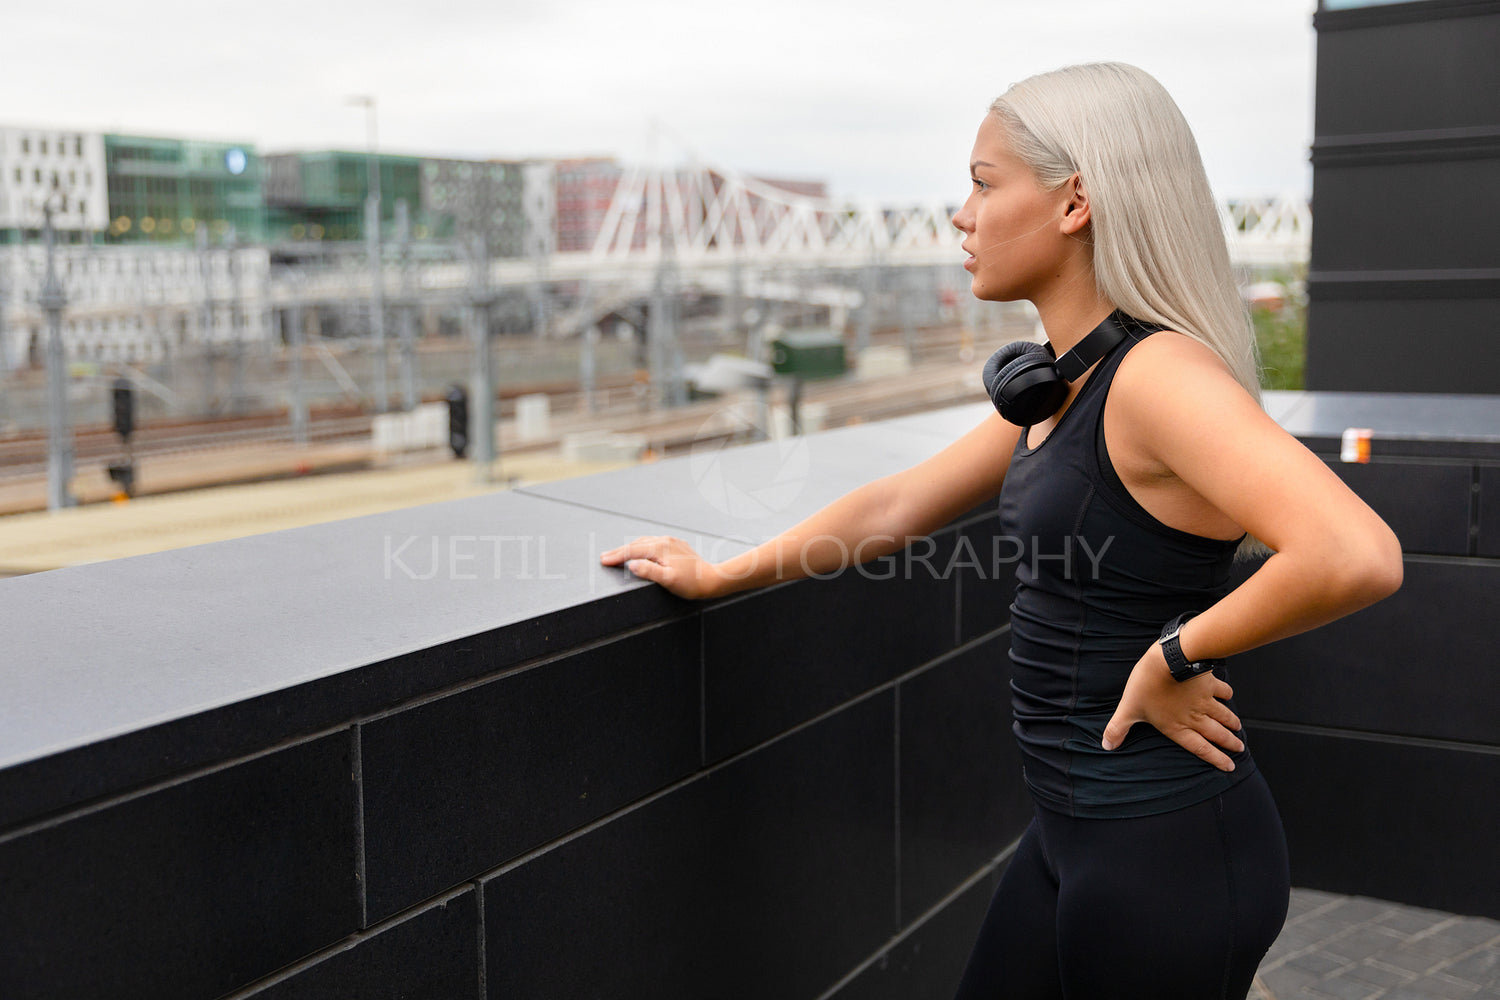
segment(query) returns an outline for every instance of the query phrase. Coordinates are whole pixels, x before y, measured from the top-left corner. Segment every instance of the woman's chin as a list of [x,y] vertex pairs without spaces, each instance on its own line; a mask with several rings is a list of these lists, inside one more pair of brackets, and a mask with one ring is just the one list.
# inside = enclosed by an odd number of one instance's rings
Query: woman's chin
[[984,281],[976,275],[971,281],[970,291],[973,296],[981,301],[998,302],[1008,302],[1017,300],[1022,297],[1009,290]]

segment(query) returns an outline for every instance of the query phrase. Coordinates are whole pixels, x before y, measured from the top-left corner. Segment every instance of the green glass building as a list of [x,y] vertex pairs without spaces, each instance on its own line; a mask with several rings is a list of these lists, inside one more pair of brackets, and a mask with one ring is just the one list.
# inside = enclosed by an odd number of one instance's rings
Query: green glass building
[[261,179],[262,163],[252,144],[197,141],[107,134],[103,136],[110,222],[104,236],[108,243],[192,243],[204,227],[215,243],[226,238],[232,226],[240,243],[259,242],[265,238],[265,212]]
[[[365,204],[368,192],[370,154],[338,151],[278,154],[266,157],[266,179],[267,229],[271,241],[363,240]],[[374,154],[378,164],[383,234],[393,235],[396,202],[405,200],[412,215],[414,229],[420,224],[421,196],[421,159],[389,154]]]
[[[461,160],[374,154],[380,173],[382,238],[395,239],[396,205],[405,201],[413,240],[457,240],[481,232],[487,237],[492,254],[503,257],[521,254],[524,234],[522,165],[514,162]],[[274,243],[364,240],[365,235],[365,202],[368,190],[370,153],[318,151],[268,155],[264,160],[268,238]]]

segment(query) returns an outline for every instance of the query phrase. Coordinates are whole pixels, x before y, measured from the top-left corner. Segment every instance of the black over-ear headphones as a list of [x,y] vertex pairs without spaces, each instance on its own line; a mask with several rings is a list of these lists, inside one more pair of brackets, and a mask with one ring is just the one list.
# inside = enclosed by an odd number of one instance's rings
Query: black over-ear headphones
[[1112,313],[1060,359],[1055,360],[1050,345],[1019,341],[1002,347],[993,354],[984,367],[983,382],[990,397],[1003,419],[1026,428],[1054,414],[1067,396],[1069,384],[1077,379],[1126,336],[1125,331]]

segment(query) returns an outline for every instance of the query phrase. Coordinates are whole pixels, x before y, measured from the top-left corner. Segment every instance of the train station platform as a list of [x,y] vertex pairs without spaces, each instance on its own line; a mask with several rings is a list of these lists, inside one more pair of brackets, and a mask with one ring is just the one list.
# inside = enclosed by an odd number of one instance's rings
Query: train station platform
[[[329,473],[139,497],[123,502],[90,504],[54,512],[43,511],[0,516],[0,577],[19,575],[161,551],[473,496],[517,485],[538,483],[614,469],[623,463],[567,461],[555,453],[529,453],[503,457],[495,466],[496,482],[478,483],[472,463],[454,460],[447,452],[432,452],[424,460],[383,468]],[[293,449],[285,445],[271,461],[286,465]]]

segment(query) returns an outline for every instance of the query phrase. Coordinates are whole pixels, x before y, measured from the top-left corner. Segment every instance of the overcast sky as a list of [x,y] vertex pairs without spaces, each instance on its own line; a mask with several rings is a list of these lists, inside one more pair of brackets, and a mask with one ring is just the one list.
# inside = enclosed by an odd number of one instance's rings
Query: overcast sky
[[1132,62],[1158,77],[1179,102],[1195,131],[1217,194],[1308,194],[1315,0],[794,0],[760,0],[745,4],[664,0],[404,0],[276,0],[224,5],[196,0],[50,0],[7,6],[0,125],[41,125],[254,142],[261,151],[365,147],[364,111],[345,103],[351,94],[375,94],[382,151],[509,158],[603,153],[634,162],[648,155],[649,121],[662,122],[661,155],[675,161],[684,144],[704,160],[752,174],[825,179],[834,194],[890,201],[958,200],[966,193],[968,152],[987,103],[1011,82],[1063,64],[1108,59]]

